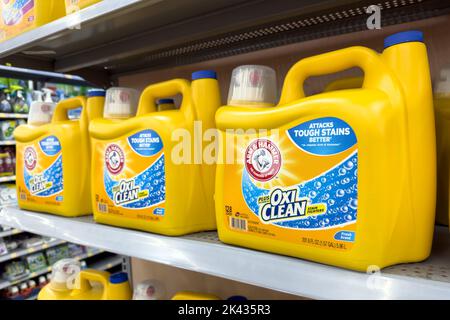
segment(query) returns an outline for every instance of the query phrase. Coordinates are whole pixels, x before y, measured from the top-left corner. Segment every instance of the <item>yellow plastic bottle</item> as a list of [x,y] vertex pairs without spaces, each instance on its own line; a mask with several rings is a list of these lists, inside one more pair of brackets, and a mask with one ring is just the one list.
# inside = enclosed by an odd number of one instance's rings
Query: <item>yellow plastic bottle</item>
[[[100,271],[92,269],[88,269],[79,271],[79,265],[71,259],[64,259],[56,263],[53,268],[51,282],[42,288],[38,295],[38,300],[131,300],[132,296],[131,288],[128,279],[128,275],[123,272],[114,274],[104,271]],[[61,269],[64,265],[65,269]]]
[[[365,47],[352,47],[304,59],[293,66],[286,76],[280,103],[274,108],[223,107],[218,110],[216,120],[221,133],[219,162],[233,147],[243,160],[238,162],[217,165],[216,190],[216,208],[219,237],[224,242],[292,256],[355,270],[365,271],[373,265],[380,268],[399,263],[420,261],[429,257],[434,227],[436,168],[433,106],[428,61],[422,33],[413,31],[393,35],[385,40],[385,51],[381,55]],[[359,66],[366,74],[362,88],[327,92],[305,98],[301,87],[308,77],[334,73]],[[256,133],[225,136],[225,129],[257,129]]]
[[36,0],[32,1],[28,0],[10,0],[8,1],[0,1],[0,42],[11,38],[46,24],[52,21],[64,16],[65,12],[65,7],[64,0]]
[[[22,209],[51,213],[70,217],[91,214],[90,183],[90,145],[88,129],[89,120],[85,97],[77,97],[62,101],[56,106],[51,123],[40,125],[29,124],[20,126],[15,130],[14,135],[17,142],[17,159],[16,164],[18,203]],[[78,108],[83,107],[80,120],[68,120],[68,110]]]
[[[90,131],[94,152],[92,167],[92,194],[94,217],[97,222],[169,235],[180,235],[198,231],[215,229],[215,222],[213,196],[215,171],[214,159],[209,163],[202,163],[202,131],[215,127],[214,115],[220,104],[219,88],[215,73],[210,71],[194,72],[192,85],[188,80],[177,79],[151,85],[144,90],[141,96],[136,117],[119,121],[111,119],[98,119],[91,122]],[[181,93],[183,97],[180,109],[157,112],[155,99],[173,96]]]
[[66,14],[68,15],[75,12],[80,11],[80,10],[99,2],[103,0],[65,0],[65,6]]

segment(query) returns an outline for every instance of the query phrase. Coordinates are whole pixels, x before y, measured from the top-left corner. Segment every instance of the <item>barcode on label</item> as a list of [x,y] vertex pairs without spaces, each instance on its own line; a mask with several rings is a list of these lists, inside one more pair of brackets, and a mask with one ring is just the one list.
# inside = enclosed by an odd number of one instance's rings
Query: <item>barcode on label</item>
[[236,218],[232,217],[230,217],[230,227],[234,229],[246,231],[248,230],[247,227],[247,220],[243,219]]
[[108,209],[107,204],[99,203],[98,204],[98,210],[103,213],[108,213]]

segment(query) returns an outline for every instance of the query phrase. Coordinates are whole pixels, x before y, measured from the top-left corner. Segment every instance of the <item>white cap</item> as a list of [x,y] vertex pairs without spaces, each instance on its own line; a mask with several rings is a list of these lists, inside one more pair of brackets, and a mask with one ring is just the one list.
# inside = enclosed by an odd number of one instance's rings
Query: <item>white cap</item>
[[55,106],[54,102],[42,102],[42,92],[38,91],[35,91],[36,96],[36,100],[31,103],[28,119],[28,124],[33,125],[41,125],[45,124],[50,123],[52,118]]
[[40,276],[38,279],[39,284],[41,285],[46,283],[47,281],[45,276]]
[[129,118],[135,115],[136,113],[138,102],[138,91],[134,89],[128,88],[118,87],[114,87],[107,90],[104,111],[104,118],[115,119],[122,119]]
[[147,280],[142,282],[137,285],[133,295],[133,300],[160,300],[164,299],[165,292],[164,287],[160,282],[153,280]]
[[75,259],[69,258],[60,260],[53,265],[51,274],[50,285],[53,290],[63,291],[68,290],[74,288],[75,283],[69,281],[75,281],[77,275],[81,270],[80,262]]
[[245,65],[236,68],[233,70],[232,75],[228,99],[228,104],[235,106],[262,106],[260,107],[274,106],[276,101],[277,95],[276,72],[271,68],[266,66],[252,65]]
[[437,83],[436,87],[435,88],[435,93],[440,94],[446,94],[450,95],[450,69],[442,69],[440,74],[441,78],[441,81]]
[[9,292],[14,295],[19,293],[19,288],[17,286],[13,286],[9,288]]
[[36,282],[34,280],[30,280],[29,282],[28,280],[28,286],[31,288],[35,288],[36,286]]

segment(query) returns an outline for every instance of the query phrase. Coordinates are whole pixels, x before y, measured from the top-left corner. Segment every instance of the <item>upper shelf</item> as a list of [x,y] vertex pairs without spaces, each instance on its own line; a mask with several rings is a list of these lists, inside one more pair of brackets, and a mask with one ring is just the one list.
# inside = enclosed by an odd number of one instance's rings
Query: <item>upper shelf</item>
[[[56,83],[74,85],[91,87],[95,87],[95,85],[87,81],[83,77],[65,74],[53,72],[35,70],[31,69],[13,67],[0,65],[0,77],[12,78],[17,79],[34,80],[38,81]],[[27,118],[29,115],[19,114],[4,114],[0,114],[0,118]],[[1,49],[1,42],[0,47]]]
[[41,234],[88,246],[92,246],[107,251],[199,272],[314,299],[450,299],[450,234],[447,228],[437,228],[432,257],[422,263],[401,265],[385,269],[379,274],[372,275],[351,271],[298,259],[231,246],[218,241],[216,232],[206,232],[180,237],[171,237],[108,226],[94,223],[92,217],[68,218],[26,211],[13,207],[7,207],[0,212],[0,223],[34,233]]
[[[336,0],[285,0],[281,1],[265,0],[182,0],[109,0],[101,2],[0,44],[0,57],[4,58],[14,54],[26,55],[31,58],[48,59],[54,63],[54,69],[59,72],[68,72],[88,67],[101,67],[107,69],[110,74],[117,75],[146,68],[158,68],[207,60],[322,37],[368,29],[365,24],[368,17],[365,9],[374,1]],[[407,1],[387,0],[379,4],[382,8],[383,26],[422,19],[449,13],[450,1],[426,0],[411,0]]]

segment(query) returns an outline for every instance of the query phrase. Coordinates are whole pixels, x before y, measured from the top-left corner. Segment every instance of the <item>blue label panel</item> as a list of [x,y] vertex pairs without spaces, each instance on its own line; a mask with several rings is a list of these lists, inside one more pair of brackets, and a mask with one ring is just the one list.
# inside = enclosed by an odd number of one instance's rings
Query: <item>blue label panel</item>
[[162,140],[158,133],[153,130],[145,130],[138,132],[132,136],[128,137],[129,144],[134,151],[138,154],[142,156],[146,156],[147,157],[155,155],[161,151],[163,147]]
[[334,155],[345,151],[354,146],[357,142],[356,136],[353,130],[345,121],[332,117],[327,117],[325,118],[319,118],[301,124],[288,130],[287,132],[290,138],[298,147],[306,152],[316,155]]
[[61,150],[61,146],[60,142],[56,136],[50,136],[40,141],[39,144],[41,149],[46,155],[50,156],[54,156],[58,154]]

